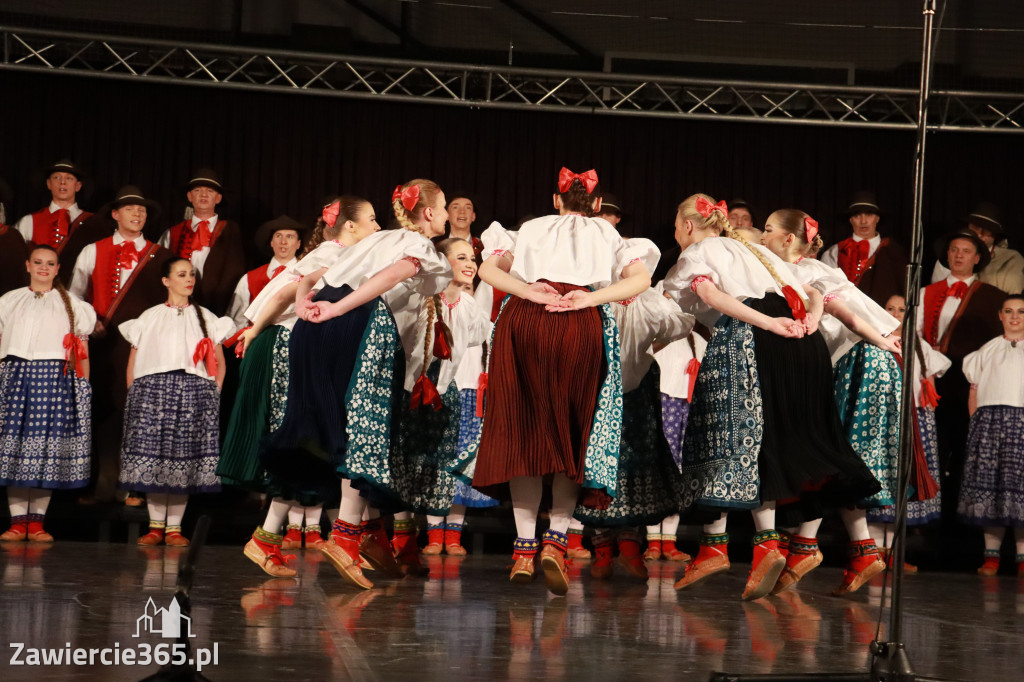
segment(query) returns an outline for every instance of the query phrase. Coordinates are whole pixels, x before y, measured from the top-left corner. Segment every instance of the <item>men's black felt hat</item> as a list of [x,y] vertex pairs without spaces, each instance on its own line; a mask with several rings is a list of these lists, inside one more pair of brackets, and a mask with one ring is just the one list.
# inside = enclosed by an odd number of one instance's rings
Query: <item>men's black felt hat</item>
[[991,254],[988,246],[972,231],[968,229],[964,229],[950,234],[945,239],[944,247],[939,255],[939,260],[942,265],[949,269],[948,252],[951,242],[957,239],[963,239],[971,241],[975,246],[980,257],[979,263],[974,268],[974,272],[979,272],[985,268],[991,260]]
[[46,178],[55,173],[68,173],[74,175],[78,181],[82,181],[87,175],[82,168],[73,163],[70,159],[60,159],[45,168],[43,172]]
[[614,194],[607,192],[602,192],[601,212],[617,213],[621,218],[625,213],[621,206],[620,202]]
[[881,216],[883,213],[873,192],[866,190],[862,190],[855,193],[850,203],[845,212],[847,216],[853,216],[862,213],[869,213]]
[[127,185],[120,188],[115,196],[115,198],[101,209],[102,214],[108,211],[115,210],[130,205],[141,205],[146,207],[148,211],[156,213],[160,212],[160,206],[154,201],[146,198],[140,189],[136,186],[131,185]]
[[1001,212],[998,207],[989,202],[981,202],[964,218],[964,222],[968,224],[972,224],[990,231],[994,233],[997,238],[1003,234],[1005,230],[1003,224]]
[[310,230],[308,227],[286,215],[281,215],[271,220],[264,223],[256,230],[254,241],[257,247],[265,253],[271,253],[270,241],[276,232],[282,230],[292,230],[298,233],[300,240],[305,242],[308,237]]
[[207,168],[200,168],[193,173],[187,185],[187,192],[199,187],[208,187],[213,189],[220,193],[223,193],[223,188],[221,182],[220,175],[214,170]]

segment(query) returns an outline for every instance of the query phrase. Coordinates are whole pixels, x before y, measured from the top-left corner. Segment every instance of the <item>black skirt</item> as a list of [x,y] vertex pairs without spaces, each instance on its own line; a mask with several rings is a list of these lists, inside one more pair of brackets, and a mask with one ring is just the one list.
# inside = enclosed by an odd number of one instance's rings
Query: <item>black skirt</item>
[[[777,501],[777,526],[784,527],[822,516],[827,510],[853,505],[878,491],[880,484],[844,438],[833,394],[832,368],[828,349],[820,332],[798,339],[790,339],[753,327],[755,353],[759,383],[763,400],[763,437],[758,458],[761,501]],[[763,299],[746,301],[749,307],[771,317],[792,317],[788,304],[780,295],[768,294]]]

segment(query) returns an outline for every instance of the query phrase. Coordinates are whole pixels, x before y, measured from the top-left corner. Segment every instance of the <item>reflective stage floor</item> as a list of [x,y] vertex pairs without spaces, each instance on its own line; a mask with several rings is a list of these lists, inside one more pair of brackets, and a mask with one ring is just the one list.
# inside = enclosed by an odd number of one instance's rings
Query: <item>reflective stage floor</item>
[[[550,598],[541,580],[524,587],[508,583],[509,556],[440,557],[429,560],[430,576],[397,581],[378,578],[375,589],[361,592],[345,583],[316,551],[298,551],[299,579],[271,579],[243,556],[240,547],[212,546],[201,550],[192,595],[190,647],[217,655],[202,671],[211,680],[415,680],[578,679],[587,680],[708,678],[709,672],[766,673],[866,670],[868,644],[874,637],[882,591],[881,581],[846,599],[828,596],[842,576],[838,569],[820,568],[789,594],[749,603],[738,600],[749,566],[743,565],[680,594],[672,586],[682,567],[662,562],[648,563],[652,574],[647,584],[626,578],[620,569],[611,581],[592,580],[587,562],[576,562],[569,596]],[[139,657],[176,641],[161,630],[163,609],[170,605],[183,550],[94,543],[59,542],[50,548],[22,543],[0,545],[0,635],[6,652],[0,665],[0,680],[137,680],[159,671],[157,665],[100,665],[100,652],[94,653],[94,665],[12,666],[11,657],[28,662],[32,650],[53,649],[48,656],[90,649],[132,650]],[[1024,680],[1024,580],[927,573],[907,577],[905,637],[912,664],[920,674],[967,680]]]

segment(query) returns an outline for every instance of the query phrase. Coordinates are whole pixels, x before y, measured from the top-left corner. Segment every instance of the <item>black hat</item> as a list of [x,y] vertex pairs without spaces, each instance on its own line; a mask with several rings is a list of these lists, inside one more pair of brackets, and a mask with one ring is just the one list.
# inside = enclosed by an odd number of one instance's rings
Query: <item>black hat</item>
[[881,216],[883,211],[880,208],[873,192],[865,190],[862,190],[855,193],[851,202],[846,210],[846,216],[852,216],[861,213],[870,213]]
[[964,218],[964,222],[983,228],[992,232],[998,237],[1002,235],[1005,229],[1003,226],[1001,213],[997,206],[989,202],[981,202]]
[[144,197],[142,192],[137,186],[129,185],[121,187],[115,196],[115,198],[101,209],[102,213],[118,209],[124,206],[131,205],[141,205],[146,207],[148,211],[159,213],[160,209],[159,205],[155,202]]
[[266,253],[271,250],[269,247],[269,243],[274,234],[280,230],[293,230],[298,233],[300,240],[304,242],[308,237],[310,230],[308,227],[286,215],[282,214],[276,218],[262,224],[257,230],[255,234],[254,241],[256,245],[262,252]]
[[939,255],[939,260],[942,265],[949,269],[948,256],[948,250],[952,241],[958,239],[966,239],[971,241],[975,246],[980,257],[979,263],[975,265],[974,272],[978,272],[984,269],[988,265],[991,260],[991,254],[988,246],[971,230],[966,229],[952,233],[946,237],[944,247]]
[[602,192],[602,197],[600,213],[610,212],[611,213],[617,213],[621,218],[624,214],[621,204],[615,195],[609,192]]
[[224,193],[221,183],[219,174],[214,170],[207,168],[200,168],[194,172],[187,185],[187,191],[191,191],[197,187],[208,187],[213,189],[220,193]]
[[44,169],[44,174],[46,178],[55,173],[62,172],[74,175],[78,181],[82,181],[86,177],[86,173],[69,159],[60,159]]

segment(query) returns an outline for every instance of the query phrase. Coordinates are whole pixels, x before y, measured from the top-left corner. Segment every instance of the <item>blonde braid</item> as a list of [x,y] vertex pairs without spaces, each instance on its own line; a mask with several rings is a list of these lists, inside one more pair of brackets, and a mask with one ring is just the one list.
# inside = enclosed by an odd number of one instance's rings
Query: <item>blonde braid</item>
[[319,217],[311,235],[297,259],[300,260],[326,240],[324,233],[327,224]]
[[[435,311],[435,306],[432,300],[428,299],[425,304],[427,311],[427,322],[424,337],[424,364],[422,372],[425,375],[430,364],[432,355],[431,348],[432,333]],[[436,295],[431,299],[437,299]]]
[[400,225],[405,229],[422,234],[422,228],[414,223],[409,216],[408,212],[402,203],[400,198],[394,200],[393,207],[396,218]]

